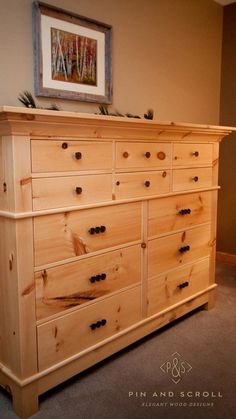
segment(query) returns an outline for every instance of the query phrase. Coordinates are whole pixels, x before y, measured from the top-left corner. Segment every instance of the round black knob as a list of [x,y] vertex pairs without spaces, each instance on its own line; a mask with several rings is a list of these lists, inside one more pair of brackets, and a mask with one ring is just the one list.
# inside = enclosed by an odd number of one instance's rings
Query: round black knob
[[100,328],[102,326],[102,322],[101,321],[97,321],[96,326],[98,328]]
[[145,181],[145,184],[144,182],[145,187],[150,187],[150,181]]
[[95,323],[94,323],[90,325],[90,328],[93,330],[95,330],[97,326],[96,325]]
[[92,226],[89,230],[89,232],[91,235],[95,234],[95,228],[93,227]]
[[106,325],[107,321],[106,319],[102,319],[101,321],[101,325],[104,326]]
[[194,176],[193,179],[194,182],[197,182],[199,180],[198,176]]
[[62,148],[65,149],[69,148],[68,147],[68,143],[64,142],[62,144]]
[[77,193],[75,194],[79,194],[78,195],[82,193],[82,187],[76,187],[75,192]]
[[151,157],[151,153],[149,152],[147,152],[144,154],[146,158],[150,158]]
[[78,161],[79,160],[82,158],[82,153],[80,152],[75,152],[75,157]]
[[107,274],[103,273],[101,275],[101,280],[105,280],[106,279],[106,275]]
[[96,234],[100,233],[100,227],[98,226],[95,227],[95,232]]
[[199,156],[199,152],[197,151],[196,151],[192,153],[195,157],[198,157]]
[[101,233],[104,233],[106,230],[106,228],[103,224],[100,228]]
[[179,248],[179,252],[182,253],[183,253],[190,250],[190,246],[188,244],[187,246],[183,246]]
[[91,284],[92,283],[95,283],[96,281],[96,277],[94,276],[93,275],[90,279]]
[[186,282],[180,284],[177,286],[181,289],[187,287],[189,284],[190,283],[186,281]]

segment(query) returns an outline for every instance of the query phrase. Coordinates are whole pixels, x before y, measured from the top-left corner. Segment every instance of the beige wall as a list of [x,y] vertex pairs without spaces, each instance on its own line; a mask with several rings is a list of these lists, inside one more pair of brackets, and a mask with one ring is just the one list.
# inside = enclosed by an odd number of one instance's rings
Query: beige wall
[[[236,255],[236,132],[222,141],[220,150],[221,156],[220,165],[219,180],[221,187],[219,195],[218,226],[218,232],[217,247],[219,251],[234,254]],[[224,26],[223,39],[222,62],[221,106],[220,119],[220,123],[225,125],[236,126],[236,36],[236,3],[224,8]]]
[[[155,110],[155,119],[205,123],[219,123],[219,113],[220,59],[221,53],[222,7],[211,0],[73,0],[48,0],[48,3],[109,24],[113,25],[113,86],[114,94],[113,107],[121,112],[137,113],[141,115],[150,107]],[[26,89],[33,92],[33,62],[31,12],[31,0],[0,0],[0,48],[1,54],[0,77],[0,105],[19,105],[17,98],[18,94]],[[98,109],[97,105],[72,101],[57,101],[62,110],[74,110],[82,112],[94,112]],[[39,99],[40,105],[45,106],[51,100]]]

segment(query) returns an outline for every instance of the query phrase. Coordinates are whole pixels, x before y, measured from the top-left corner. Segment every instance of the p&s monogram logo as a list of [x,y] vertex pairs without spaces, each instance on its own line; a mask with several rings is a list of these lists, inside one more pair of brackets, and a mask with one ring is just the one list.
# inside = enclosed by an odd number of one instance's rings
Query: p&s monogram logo
[[178,384],[181,380],[184,375],[185,374],[189,373],[192,369],[192,367],[188,362],[183,359],[181,355],[177,352],[176,352],[171,355],[170,359],[166,360],[161,366],[160,369],[165,373],[169,375],[170,375],[171,380],[176,384]]

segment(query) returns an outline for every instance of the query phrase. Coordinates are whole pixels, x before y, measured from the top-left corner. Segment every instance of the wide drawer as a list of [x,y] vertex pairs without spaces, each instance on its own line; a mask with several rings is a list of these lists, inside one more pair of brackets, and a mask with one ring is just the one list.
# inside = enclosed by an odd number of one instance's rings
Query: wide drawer
[[33,195],[33,209],[38,210],[77,205],[82,205],[105,201],[110,201],[112,198],[112,176],[108,174],[102,175],[68,176],[49,178],[45,178],[33,179],[32,183]]
[[117,174],[115,180],[115,199],[122,199],[139,197],[162,194],[170,192],[170,170],[164,171],[142,172],[135,173],[131,173]]
[[102,301],[80,309],[54,320],[41,325],[37,327],[38,343],[38,359],[39,371],[51,366],[96,344],[138,322],[141,318],[141,291],[139,286],[130,290],[117,294]]
[[148,236],[150,237],[181,229],[209,221],[211,216],[211,192],[197,192],[189,194],[175,196],[151,200],[148,203]]
[[178,143],[173,143],[173,165],[177,166],[184,165],[191,165],[212,164],[213,156],[213,144],[196,144],[186,143],[182,144]]
[[112,144],[107,142],[99,142],[70,140],[31,140],[32,166],[32,172],[53,172],[64,171],[106,169],[112,169]]
[[154,280],[148,282],[148,316],[152,315],[163,310],[172,305],[176,304],[189,297],[205,289],[209,286],[209,259],[205,259],[205,260],[179,268],[159,276]]
[[84,304],[113,292],[140,282],[140,273],[141,249],[140,245],[136,245],[130,247],[107,253],[102,255],[90,257],[85,259],[36,272],[35,276],[36,294],[36,313],[37,319],[41,319],[75,306]]
[[212,168],[189,168],[187,169],[177,169],[173,170],[173,191],[191,190],[209,187],[213,186],[212,185]]
[[159,274],[163,272],[179,266],[182,264],[193,261],[197,259],[202,258],[209,255],[212,245],[210,234],[211,233],[210,224],[205,225],[188,230],[149,241],[148,246],[148,279],[153,279]]
[[116,169],[139,168],[152,168],[165,167],[171,164],[171,144],[163,143],[152,143],[142,142],[138,143],[124,142],[117,142],[116,145]]
[[37,266],[70,258],[90,253],[99,250],[123,244],[141,239],[141,205],[138,201],[134,203],[124,204],[91,209],[86,209],[36,217],[34,220],[35,265]]

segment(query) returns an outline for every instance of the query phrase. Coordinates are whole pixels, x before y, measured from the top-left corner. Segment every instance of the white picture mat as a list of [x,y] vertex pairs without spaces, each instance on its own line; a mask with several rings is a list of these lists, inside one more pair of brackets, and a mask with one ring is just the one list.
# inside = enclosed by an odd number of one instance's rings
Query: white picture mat
[[[42,51],[42,60],[43,88],[50,88],[88,94],[105,95],[105,34],[101,32],[97,31],[61,20],[45,15],[41,15],[41,29]],[[97,86],[86,85],[77,83],[65,82],[52,79],[51,68],[51,28],[54,28],[82,36],[94,39],[97,41]]]

